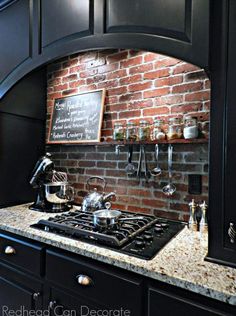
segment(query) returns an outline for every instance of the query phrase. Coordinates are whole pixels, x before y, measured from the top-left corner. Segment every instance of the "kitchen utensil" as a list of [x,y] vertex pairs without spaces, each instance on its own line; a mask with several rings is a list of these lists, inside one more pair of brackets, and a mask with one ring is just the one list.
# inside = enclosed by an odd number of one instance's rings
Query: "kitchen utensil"
[[140,146],[142,147],[142,153],[144,165],[144,173],[146,181],[147,182],[148,182],[149,176],[149,172],[147,164],[146,155],[146,150],[144,145]]
[[67,173],[53,170],[52,179],[52,183],[63,182],[68,182],[68,180]]
[[142,145],[140,145],[139,158],[137,173],[137,176],[140,180],[141,176],[142,162],[142,156],[143,154]]
[[162,171],[160,167],[159,166],[159,146],[157,143],[155,146],[155,155],[157,163],[156,167],[151,170],[151,175],[155,177],[161,175]]
[[[83,212],[87,212],[88,211],[93,212],[97,210],[100,210],[105,208],[105,203],[110,200],[110,199],[116,195],[114,192],[111,192],[105,195],[104,193],[106,185],[106,180],[100,177],[95,176],[89,178],[86,185],[89,192],[87,196],[83,199],[82,206],[82,210]],[[99,180],[103,182],[103,193],[101,193],[97,192],[97,188],[96,188],[92,191],[90,190],[91,186],[90,181],[92,180],[95,179]]]
[[164,186],[162,190],[165,195],[170,196],[176,191],[176,187],[175,186],[172,182],[172,160],[173,150],[173,146],[170,144],[168,147],[168,167],[169,179],[169,183],[165,186]]
[[118,222],[137,220],[142,220],[143,218],[142,216],[138,217],[134,217],[120,218],[122,216],[122,212],[117,210],[113,210],[103,209],[104,210],[99,210],[94,212],[93,215],[93,222],[95,227],[104,228],[111,228],[118,224],[120,223]]
[[130,145],[129,147],[128,162],[127,166],[125,168],[125,172],[129,175],[133,175],[136,171],[135,165],[132,162],[133,146],[134,145]]
[[[63,204],[68,203],[73,201],[74,197],[74,188],[71,186],[66,182],[58,182],[56,183],[45,183],[44,185],[45,191],[45,195],[46,199],[49,203],[56,204]],[[55,208],[57,208],[56,205]]]

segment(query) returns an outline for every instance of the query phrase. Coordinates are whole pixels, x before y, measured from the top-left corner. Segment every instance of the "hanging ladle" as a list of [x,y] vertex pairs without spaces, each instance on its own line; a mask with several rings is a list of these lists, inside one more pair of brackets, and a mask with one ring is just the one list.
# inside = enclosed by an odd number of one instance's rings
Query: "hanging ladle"
[[162,171],[160,167],[159,166],[159,162],[158,164],[159,158],[159,146],[157,143],[155,146],[155,155],[157,163],[156,167],[151,170],[151,175],[155,177],[156,176],[157,176],[161,175]]
[[126,167],[125,168],[125,172],[129,175],[133,175],[136,171],[135,165],[132,162],[133,146],[134,145],[129,145],[128,161],[128,163]]
[[168,150],[168,167],[169,179],[169,183],[165,186],[164,186],[162,190],[165,195],[170,196],[176,191],[176,187],[175,186],[172,182],[172,163],[173,147],[172,145],[169,145]]

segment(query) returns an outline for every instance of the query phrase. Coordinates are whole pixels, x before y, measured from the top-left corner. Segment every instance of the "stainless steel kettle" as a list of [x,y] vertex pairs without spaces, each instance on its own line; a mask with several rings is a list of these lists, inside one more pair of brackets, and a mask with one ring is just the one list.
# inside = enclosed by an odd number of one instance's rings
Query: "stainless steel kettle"
[[[104,178],[94,176],[89,178],[86,185],[89,192],[87,196],[83,199],[82,206],[82,211],[87,212],[93,212],[97,210],[104,209],[105,207],[105,203],[109,201],[110,199],[116,195],[114,192],[111,192],[105,195],[104,193],[106,186],[106,182]],[[97,190],[97,188],[94,188],[93,191],[90,190],[91,186],[90,182],[94,179],[97,179],[102,181],[103,183],[103,193],[99,193]]]

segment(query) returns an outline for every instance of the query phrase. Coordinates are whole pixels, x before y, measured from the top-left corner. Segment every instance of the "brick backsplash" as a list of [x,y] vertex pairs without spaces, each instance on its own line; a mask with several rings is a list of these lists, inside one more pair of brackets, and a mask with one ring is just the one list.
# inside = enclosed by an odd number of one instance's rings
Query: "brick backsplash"
[[[68,173],[70,181],[76,189],[76,202],[80,203],[87,192],[85,183],[90,176],[97,176],[104,177],[107,182],[106,192],[115,191],[117,194],[117,199],[112,203],[113,207],[117,207],[123,210],[135,211],[149,213],[163,216],[180,220],[187,220],[188,216],[188,203],[193,197],[198,201],[207,200],[208,190],[208,174],[207,170],[208,152],[208,148],[207,144],[175,144],[173,156],[173,181],[177,188],[176,192],[172,197],[168,198],[162,193],[162,188],[167,182],[168,177],[167,168],[167,145],[160,145],[160,165],[162,169],[162,175],[159,177],[150,177],[147,183],[143,176],[140,181],[136,176],[128,176],[125,172],[125,168],[128,158],[128,146],[121,147],[119,157],[115,152],[115,146],[68,146],[50,145],[46,149],[53,154],[53,158],[58,169]],[[197,174],[202,174],[203,185],[202,190],[202,195],[198,196],[190,196],[188,193],[188,174]],[[146,153],[148,164],[150,171],[156,164],[154,153],[154,145],[146,145]],[[134,144],[133,162],[137,167],[139,152],[139,146]]]
[[[187,114],[197,116],[200,123],[209,119],[210,99],[210,83],[204,71],[195,66],[176,59],[153,53],[131,50],[106,50],[98,52],[89,52],[72,55],[50,64],[48,68],[47,128],[50,119],[55,98],[67,96],[78,92],[106,88],[105,110],[102,131],[102,140],[108,141],[112,139],[112,129],[116,121],[125,122],[130,120],[139,121],[141,117],[153,122],[154,117],[162,117],[167,123],[169,116],[183,116]],[[188,220],[188,204],[192,197],[188,194],[188,174],[201,174],[203,180],[202,195],[193,197],[199,201],[208,198],[208,144],[175,144],[173,157],[174,181],[178,190],[172,197],[168,198],[163,194],[161,189],[167,182],[167,145],[161,145],[160,164],[163,171],[161,177],[151,178],[147,183],[143,177],[140,182],[135,176],[127,176],[124,170],[128,157],[128,146],[122,147],[119,157],[115,153],[115,146],[58,145],[47,146],[47,150],[53,154],[53,158],[58,169],[66,171],[76,191],[76,202],[80,203],[87,192],[85,183],[88,177],[96,175],[104,177],[107,182],[106,192],[116,191],[117,199],[113,202],[113,206],[126,210],[150,213],[180,220]],[[155,166],[154,145],[147,145],[146,149],[149,169]],[[139,147],[135,144],[134,149],[133,161],[137,164]]]

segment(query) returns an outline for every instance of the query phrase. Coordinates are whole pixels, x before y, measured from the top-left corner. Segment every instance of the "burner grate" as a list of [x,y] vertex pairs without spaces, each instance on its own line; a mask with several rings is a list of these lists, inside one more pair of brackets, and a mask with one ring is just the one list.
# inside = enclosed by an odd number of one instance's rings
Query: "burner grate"
[[[92,239],[97,241],[103,244],[110,245],[117,247],[121,247],[129,241],[139,234],[144,230],[153,225],[157,222],[157,218],[153,216],[145,215],[142,220],[132,220],[121,223],[113,229],[99,229],[95,228],[93,222],[93,214],[89,212],[85,213],[81,211],[76,211],[63,214],[54,216],[56,217],[51,217],[47,220],[40,220],[37,225],[44,226],[44,230],[48,231],[52,231],[56,233],[60,232],[66,235],[80,237],[87,239]],[[133,213],[123,212],[121,217],[131,217],[140,216],[140,213]]]

